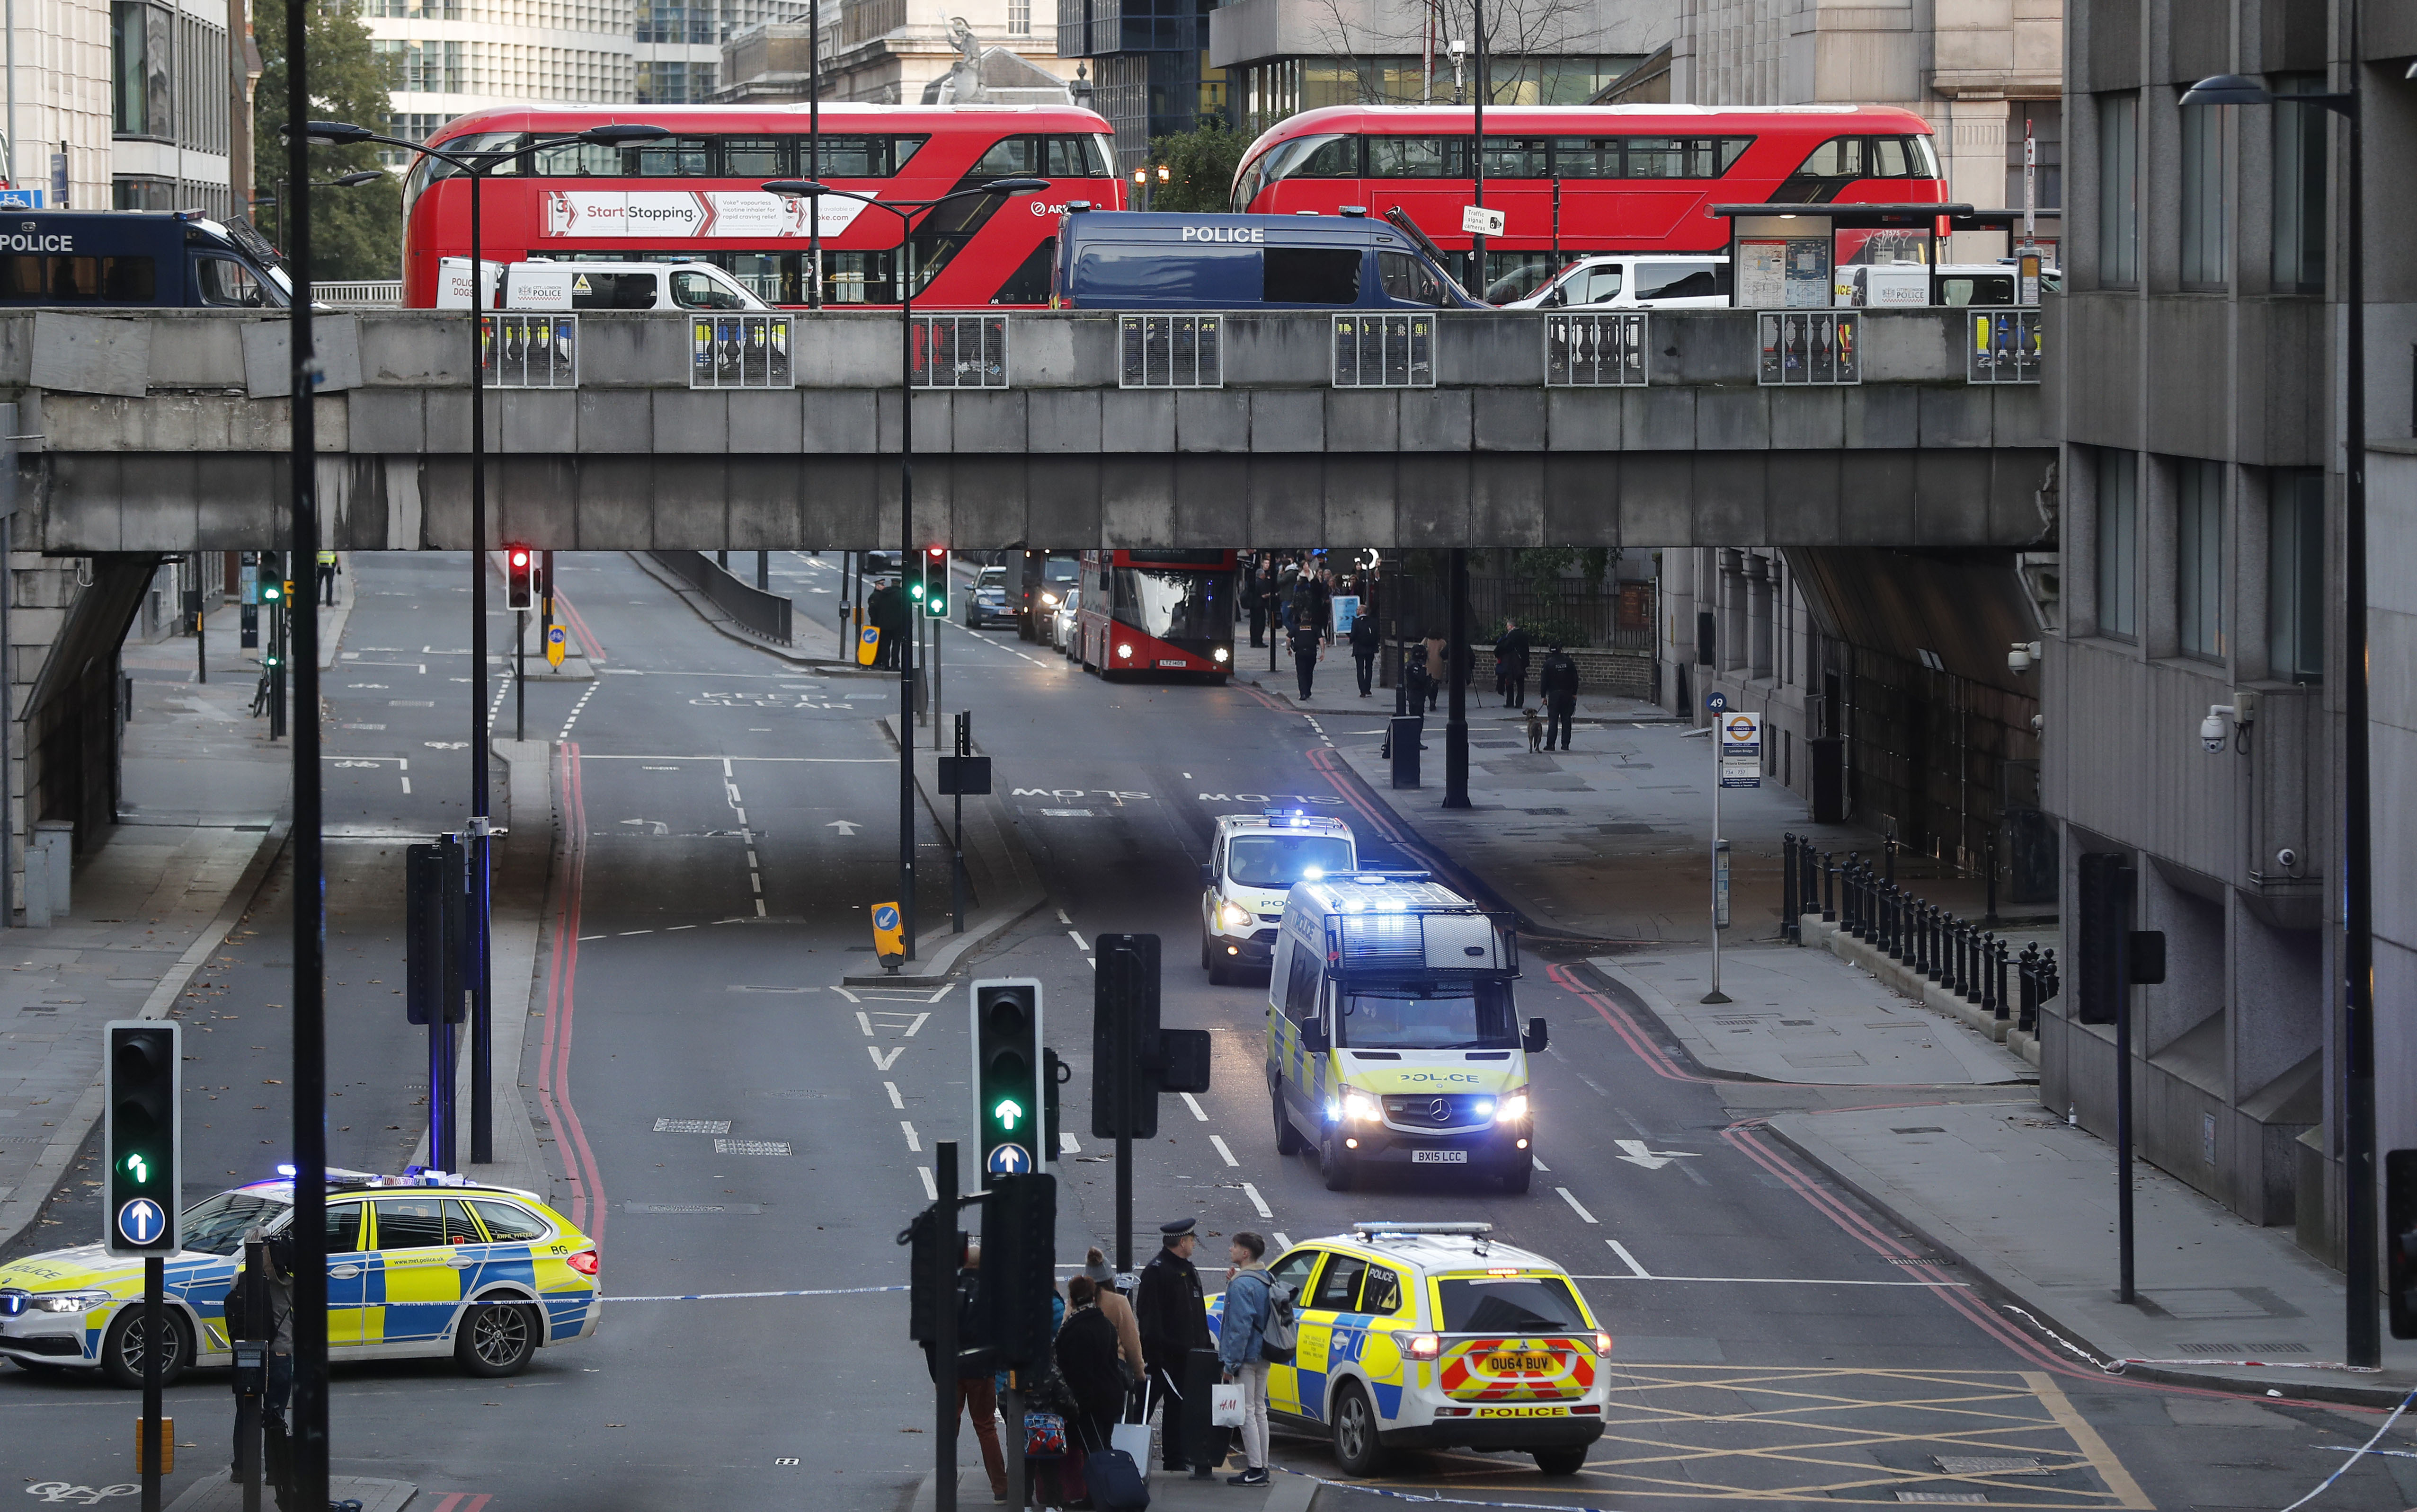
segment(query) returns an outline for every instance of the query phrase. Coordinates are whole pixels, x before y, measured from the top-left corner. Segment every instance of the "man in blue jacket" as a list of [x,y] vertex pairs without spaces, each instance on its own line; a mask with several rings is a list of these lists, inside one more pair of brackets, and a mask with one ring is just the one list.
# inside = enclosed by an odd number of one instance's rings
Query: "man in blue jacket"
[[1241,1386],[1243,1414],[1239,1434],[1246,1469],[1227,1480],[1233,1486],[1265,1486],[1269,1481],[1268,1362],[1261,1356],[1261,1342],[1269,1313],[1272,1279],[1262,1263],[1266,1246],[1260,1234],[1247,1231],[1235,1232],[1230,1243],[1228,1281],[1219,1328],[1219,1355],[1225,1381]]

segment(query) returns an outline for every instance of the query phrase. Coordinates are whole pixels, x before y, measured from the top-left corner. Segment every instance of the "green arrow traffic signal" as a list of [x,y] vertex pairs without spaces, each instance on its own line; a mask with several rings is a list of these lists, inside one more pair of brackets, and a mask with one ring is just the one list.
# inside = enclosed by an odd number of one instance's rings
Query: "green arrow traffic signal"
[[1005,1130],[1012,1133],[1018,1122],[1025,1114],[1021,1106],[1012,1098],[1002,1098],[993,1111],[994,1116]]
[[147,1184],[149,1180],[149,1167],[144,1157],[139,1154],[131,1154],[122,1163],[123,1167],[137,1184]]

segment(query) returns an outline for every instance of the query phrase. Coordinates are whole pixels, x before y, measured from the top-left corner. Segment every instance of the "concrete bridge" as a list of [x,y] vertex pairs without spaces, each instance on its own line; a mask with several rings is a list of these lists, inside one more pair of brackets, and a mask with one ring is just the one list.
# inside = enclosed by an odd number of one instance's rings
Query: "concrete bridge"
[[[1117,314],[1000,310],[1010,342],[1004,386],[918,392],[916,535],[966,548],[1243,544],[1283,539],[1402,547],[1524,545],[2021,547],[2050,531],[2055,450],[2042,440],[2039,386],[1970,382],[1967,312],[1857,310],[1858,384],[1766,386],[1753,311],[1653,311],[1639,386],[1548,386],[1545,316],[1528,311],[1433,315],[1431,386],[1337,386],[1335,321],[1324,311],[1223,315],[1221,387],[1126,388]],[[490,393],[490,546],[510,539],[563,550],[828,548],[896,540],[900,326],[896,312],[792,312],[794,388],[692,388],[690,318],[673,313],[582,313],[574,386]],[[282,543],[287,414],[284,321],[246,311],[187,310],[107,314],[43,310],[0,314],[0,399],[21,402],[20,549],[68,556],[273,548]],[[400,310],[320,317],[323,540],[354,551],[467,548],[467,364],[462,314]]]

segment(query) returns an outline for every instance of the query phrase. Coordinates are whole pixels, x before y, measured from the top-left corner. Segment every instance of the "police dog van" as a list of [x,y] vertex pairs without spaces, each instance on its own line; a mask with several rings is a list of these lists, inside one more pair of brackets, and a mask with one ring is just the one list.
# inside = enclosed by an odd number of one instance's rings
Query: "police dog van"
[[[1606,1424],[1605,1366],[1614,1342],[1598,1325],[1568,1272],[1542,1255],[1491,1241],[1485,1222],[1369,1222],[1356,1223],[1349,1233],[1300,1243],[1272,1262],[1269,1278],[1295,1297],[1296,1344],[1290,1360],[1269,1365],[1267,1385],[1270,1420],[1330,1437],[1339,1466],[1353,1477],[1379,1474],[1391,1450],[1456,1448],[1528,1452],[1547,1475],[1574,1475]],[[1212,1323],[1222,1323],[1222,1294],[1209,1302]]]
[[1420,873],[1359,873],[1299,882],[1288,895],[1270,972],[1267,1053],[1278,1151],[1285,1156],[1315,1148],[1329,1189],[1349,1190],[1357,1172],[1367,1166],[1429,1167],[1493,1175],[1511,1192],[1526,1192],[1531,1180],[1533,1126],[1528,1058],[1547,1045],[1544,1020],[1517,1022],[1513,985],[1519,973],[1515,935],[1468,900]]

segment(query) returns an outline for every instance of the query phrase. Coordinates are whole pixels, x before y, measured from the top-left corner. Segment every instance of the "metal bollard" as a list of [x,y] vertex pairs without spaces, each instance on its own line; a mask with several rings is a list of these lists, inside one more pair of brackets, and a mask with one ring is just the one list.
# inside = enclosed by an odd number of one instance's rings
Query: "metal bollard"
[[[1994,953],[1994,971],[1997,986],[1997,1001],[1993,1015],[1999,1020],[2007,1020],[2014,1005],[2009,1002],[2005,980],[2010,945],[2007,942],[1999,941]],[[2031,1029],[2036,1030],[2037,999],[2035,994],[2032,1008]]]
[[1822,919],[1824,923],[1836,923],[1838,919],[1836,892],[1837,868],[1833,853],[1822,852],[1821,857],[1820,893]]
[[2019,960],[2016,974],[2019,989],[2019,1008],[2016,1027],[2029,1028],[2035,1026],[2038,1008],[2038,967],[2039,946],[2034,944],[2026,947]]
[[1798,839],[1791,831],[1783,834],[1783,887],[1781,938],[1786,941],[1798,941],[1800,932],[1799,905]]
[[1841,927],[1846,933],[1859,941],[1862,937],[1862,927],[1858,902],[1860,853],[1850,852],[1840,869],[1839,882]]
[[1984,996],[1984,960],[1983,956],[1982,930],[1978,924],[1968,921],[1965,927],[1967,941],[1967,973],[1961,994],[1966,1002],[1978,1005]]
[[1984,1014],[1994,1018],[2002,1006],[2003,982],[1992,975],[1987,967],[1997,944],[1994,935],[1984,934],[1982,946],[1983,975],[1983,989],[1979,1003]]

